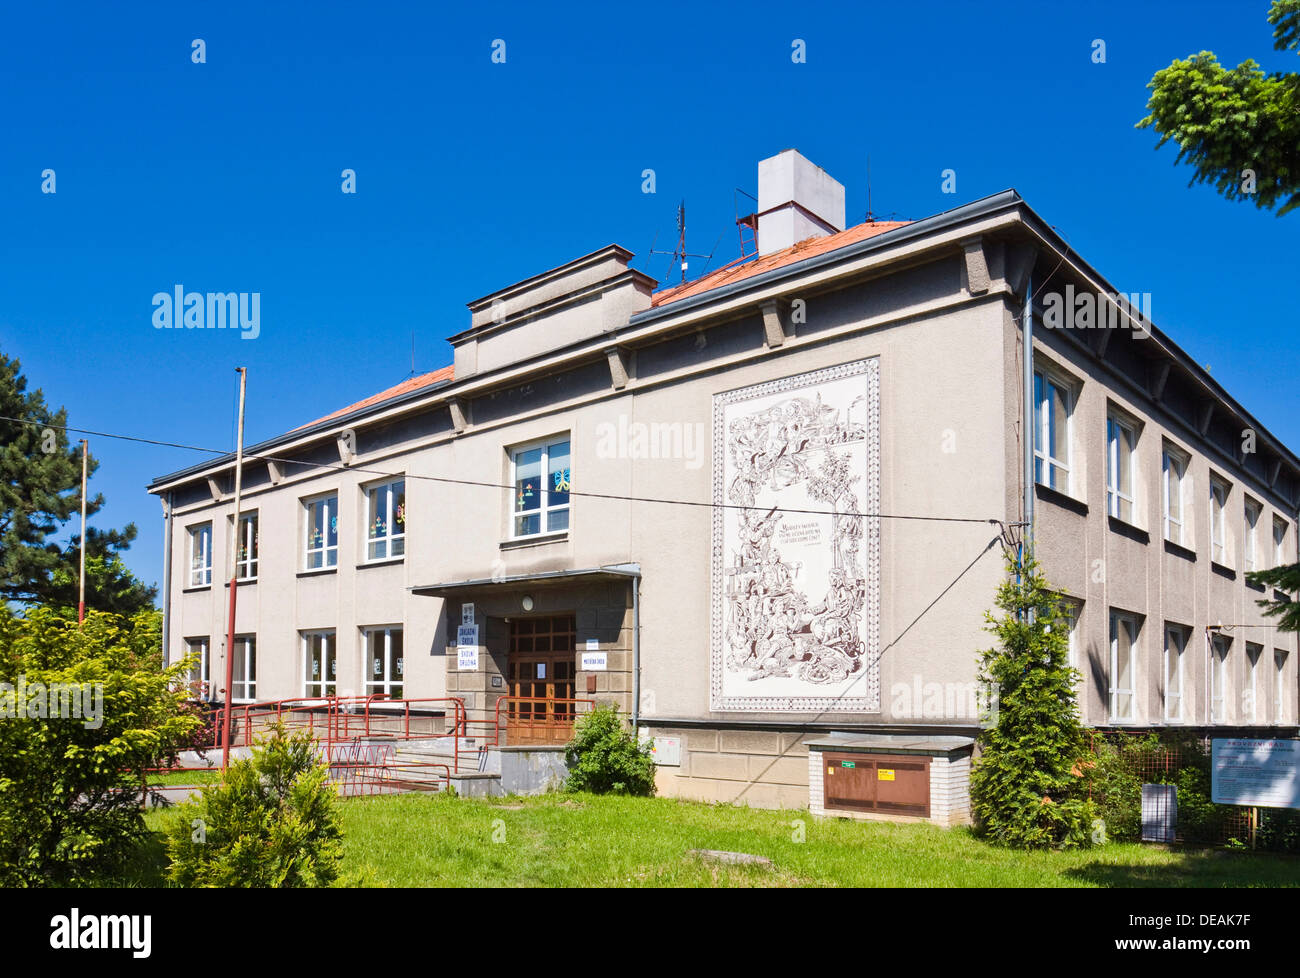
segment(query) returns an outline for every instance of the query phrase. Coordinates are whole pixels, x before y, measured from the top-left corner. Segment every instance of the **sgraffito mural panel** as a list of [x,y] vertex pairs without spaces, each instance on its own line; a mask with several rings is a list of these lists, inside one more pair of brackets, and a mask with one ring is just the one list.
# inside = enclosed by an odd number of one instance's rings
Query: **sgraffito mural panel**
[[879,500],[879,360],[872,358],[714,395],[711,709],[788,712],[879,712],[879,521],[876,516]]

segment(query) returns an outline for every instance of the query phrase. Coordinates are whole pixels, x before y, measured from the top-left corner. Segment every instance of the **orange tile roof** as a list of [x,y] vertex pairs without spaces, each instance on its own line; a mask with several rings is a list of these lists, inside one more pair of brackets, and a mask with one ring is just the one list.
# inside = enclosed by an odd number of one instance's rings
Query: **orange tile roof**
[[694,281],[663,289],[651,296],[653,308],[696,295],[817,255],[833,251],[911,223],[907,221],[876,221],[864,223],[834,234],[806,239],[784,250],[741,264],[725,266]]
[[391,398],[436,384],[442,381],[453,379],[454,373],[452,365],[419,376],[410,378],[395,386],[299,427],[293,430],[309,427],[325,421],[346,415],[363,408],[378,404]]

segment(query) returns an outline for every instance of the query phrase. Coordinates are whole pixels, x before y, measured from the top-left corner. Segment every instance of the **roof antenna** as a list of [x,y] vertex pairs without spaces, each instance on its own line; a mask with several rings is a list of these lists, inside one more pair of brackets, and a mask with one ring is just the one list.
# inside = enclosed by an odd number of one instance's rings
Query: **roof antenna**
[[414,377],[416,372],[415,361],[415,334],[413,329],[411,335],[411,371],[410,376]]
[[870,157],[868,154],[867,161],[867,178],[868,206],[865,221],[873,224],[875,219],[872,208],[872,195],[871,176]]
[[[686,252],[686,221],[684,199],[679,204],[677,215],[677,224],[679,235],[677,246],[672,252],[657,251],[651,250],[650,254],[671,254],[675,265],[680,263],[681,284],[685,284],[688,265],[687,258],[694,257],[712,259],[711,255],[694,254]],[[671,265],[668,274],[672,273]]]

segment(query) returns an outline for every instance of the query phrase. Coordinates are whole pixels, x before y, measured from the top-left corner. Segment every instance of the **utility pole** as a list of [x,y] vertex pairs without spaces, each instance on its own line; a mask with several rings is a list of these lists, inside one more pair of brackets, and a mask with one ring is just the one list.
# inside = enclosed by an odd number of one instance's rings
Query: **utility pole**
[[230,547],[229,605],[226,647],[225,695],[222,738],[223,742],[222,767],[223,771],[228,767],[231,742],[233,683],[233,667],[235,651],[234,637],[237,593],[238,541],[240,530],[240,503],[241,499],[246,377],[246,367],[235,368],[240,375],[236,458],[234,481],[234,516]]
[[88,451],[88,439],[82,439],[81,514],[80,563],[79,586],[78,618],[79,626],[84,622],[85,610],[85,580],[87,517],[87,497]]

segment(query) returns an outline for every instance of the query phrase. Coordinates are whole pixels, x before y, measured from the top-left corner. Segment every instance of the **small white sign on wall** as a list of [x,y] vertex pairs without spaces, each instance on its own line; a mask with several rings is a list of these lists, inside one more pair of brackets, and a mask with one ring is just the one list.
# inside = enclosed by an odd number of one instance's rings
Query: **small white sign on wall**
[[586,651],[581,654],[581,669],[585,671],[607,671],[607,653],[600,651]]
[[588,638],[586,641],[586,651],[590,652],[599,651],[599,639],[595,638]]
[[461,604],[462,620],[461,625],[475,625],[475,605],[471,602]]
[[478,670],[479,637],[477,625],[469,624],[458,627],[457,648],[459,670]]

